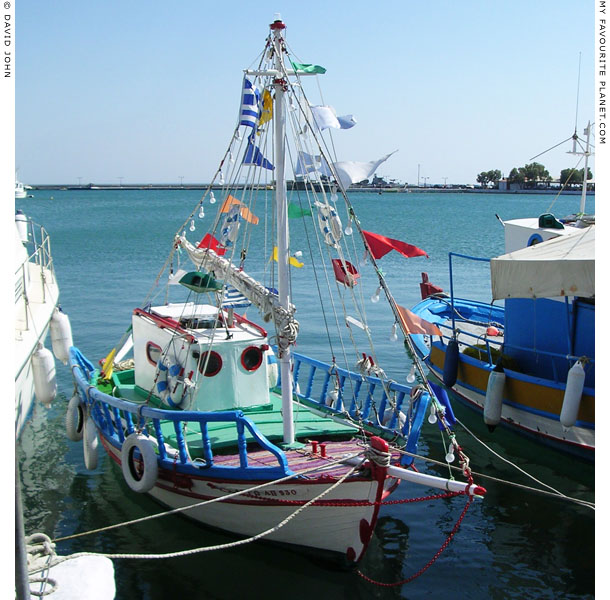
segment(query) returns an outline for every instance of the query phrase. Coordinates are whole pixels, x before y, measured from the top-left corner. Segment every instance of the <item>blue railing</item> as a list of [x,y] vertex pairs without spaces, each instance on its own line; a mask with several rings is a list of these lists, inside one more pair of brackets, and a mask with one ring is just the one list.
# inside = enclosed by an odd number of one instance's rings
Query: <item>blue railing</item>
[[[127,435],[139,431],[152,436],[158,444],[159,459],[164,466],[191,473],[205,469],[206,477],[237,479],[264,479],[292,475],[282,450],[267,440],[248,417],[241,411],[204,412],[167,410],[134,403],[104,393],[90,383],[96,368],[74,347],[69,350],[72,370],[81,398],[89,407],[90,413],[101,433],[116,447],[120,449]],[[385,432],[390,436],[403,438],[402,446],[410,453],[416,454],[418,441],[430,398],[428,392],[424,390],[412,397],[412,388],[393,381],[384,382],[378,377],[361,375],[299,354],[293,354],[294,366],[295,395],[308,403],[309,408],[316,408],[326,416],[341,419],[344,423],[346,411],[357,427],[367,427],[375,433]],[[240,463],[239,467],[215,465],[208,427],[219,423],[234,424]],[[251,466],[248,461],[247,442],[255,440],[259,447],[272,453],[277,459],[277,466]],[[202,458],[200,462],[191,460],[189,450],[183,432],[185,425],[197,427],[200,435]],[[176,445],[177,457],[168,455],[161,424],[170,421],[173,425],[172,445]],[[335,401],[329,406],[327,400],[331,383],[334,390],[336,380],[338,393]],[[412,458],[405,456],[402,464],[410,464]],[[145,425],[152,422],[152,433]],[[188,446],[192,449],[194,441],[190,438]]]
[[[155,439],[157,443],[161,466],[192,474],[204,472],[206,477],[233,479],[271,479],[294,474],[289,468],[284,452],[265,438],[253,423],[241,411],[203,412],[166,410],[132,403],[103,393],[90,383],[95,367],[73,346],[69,351],[72,371],[81,398],[87,405],[93,419],[103,436],[116,447],[120,449],[127,435],[140,431],[146,435],[151,435],[145,426],[147,422],[152,422]],[[210,423],[226,423],[235,425],[240,466],[224,466],[215,464],[208,428]],[[201,437],[203,461],[199,462],[190,459],[183,431],[186,424],[198,427]],[[253,466],[249,464],[247,444],[253,440],[263,449],[274,455],[278,465],[266,466]],[[169,456],[160,422],[172,422],[179,456]]]
[[[346,412],[356,424],[393,434],[399,432],[406,441],[405,450],[415,455],[420,433],[430,399],[429,393],[425,390],[412,396],[412,388],[394,381],[383,381],[377,377],[364,375],[322,362],[293,352],[295,395],[328,416],[344,416]],[[405,456],[402,464],[410,464],[411,459]],[[328,395],[333,389],[337,391],[336,398]]]

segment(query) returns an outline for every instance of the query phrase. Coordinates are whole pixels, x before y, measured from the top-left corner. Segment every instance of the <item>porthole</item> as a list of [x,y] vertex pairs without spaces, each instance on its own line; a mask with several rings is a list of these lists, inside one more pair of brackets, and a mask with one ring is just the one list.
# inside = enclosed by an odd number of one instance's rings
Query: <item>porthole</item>
[[146,346],[146,357],[150,363],[156,366],[160,359],[162,352],[161,347],[156,344],[152,342],[148,342]]
[[203,352],[199,358],[198,365],[199,372],[208,377],[212,377],[218,374],[222,368],[222,357],[215,351]]
[[254,346],[249,346],[242,352],[241,359],[241,363],[245,370],[252,372],[256,370],[261,366],[263,359],[263,354],[262,350],[258,347]]
[[543,239],[540,234],[536,233],[529,238],[527,245],[529,247],[537,244],[543,241]]

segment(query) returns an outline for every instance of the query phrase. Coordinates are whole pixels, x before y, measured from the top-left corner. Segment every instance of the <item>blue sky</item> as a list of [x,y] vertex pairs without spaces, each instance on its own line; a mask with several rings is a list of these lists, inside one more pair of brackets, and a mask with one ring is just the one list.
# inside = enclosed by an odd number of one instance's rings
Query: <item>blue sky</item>
[[[594,2],[582,0],[439,1],[433,3],[411,0],[274,2],[130,1],[27,0],[16,5],[15,164],[24,183],[136,183],[209,181],[227,144],[237,116],[242,73],[259,55],[275,12],[279,12],[288,27],[286,37],[291,50],[303,61],[324,65],[328,72],[320,78],[325,100],[341,114],[353,113],[359,123],[353,129],[334,133],[339,160],[369,161],[398,149],[377,174],[416,184],[418,172],[431,183],[474,183],[480,170],[500,169],[505,174],[572,134],[575,124],[579,54],[581,58],[578,125],[579,133],[594,115]],[[567,144],[537,159],[554,175],[576,164]]]

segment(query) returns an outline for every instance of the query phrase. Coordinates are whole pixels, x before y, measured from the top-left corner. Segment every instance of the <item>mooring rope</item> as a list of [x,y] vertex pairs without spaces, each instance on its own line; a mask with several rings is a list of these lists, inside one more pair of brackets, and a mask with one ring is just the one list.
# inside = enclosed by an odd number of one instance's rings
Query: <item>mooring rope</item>
[[[59,557],[49,566],[54,566],[63,562],[85,556],[102,556],[112,559],[144,559],[148,560],[181,557],[204,552],[220,550],[232,548],[253,542],[276,532],[297,516],[301,512],[328,494],[340,485],[358,469],[360,465],[356,465],[350,469],[333,484],[318,495],[299,507],[276,525],[260,533],[250,537],[232,542],[210,546],[206,546],[188,550],[159,554],[120,554],[102,553],[82,552],[64,557]],[[49,567],[45,567],[31,571],[30,574],[34,574]],[[225,499],[229,496],[222,496],[221,500]],[[271,483],[277,484],[277,480]],[[257,486],[258,489],[263,486]],[[248,491],[256,488],[250,488]]]
[[283,478],[273,480],[242,490],[238,491],[222,496],[206,500],[187,506],[177,508],[132,520],[100,528],[53,539],[55,543],[102,532],[151,520],[182,512],[217,502],[224,501],[241,495],[245,495],[263,488],[282,483],[293,479],[302,476],[342,463],[347,459],[356,457],[359,454],[351,454],[336,460],[329,460],[327,464],[322,467],[315,467],[291,474]]

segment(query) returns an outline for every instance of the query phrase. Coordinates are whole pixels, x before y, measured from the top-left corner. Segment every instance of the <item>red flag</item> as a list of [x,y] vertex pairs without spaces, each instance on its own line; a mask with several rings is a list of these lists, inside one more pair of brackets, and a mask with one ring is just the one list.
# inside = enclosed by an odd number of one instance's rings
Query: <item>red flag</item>
[[353,287],[357,284],[357,280],[360,276],[356,268],[348,261],[341,261],[341,259],[332,259],[332,263],[336,279],[341,283],[349,287]]
[[225,255],[226,249],[219,246],[220,242],[208,233],[207,233],[203,238],[198,245],[198,248],[210,249],[220,256]]
[[412,334],[426,334],[442,336],[441,330],[435,325],[419,317],[407,309],[397,304],[400,320],[406,332]]
[[372,254],[375,259],[379,259],[392,250],[395,250],[406,257],[424,256],[428,257],[427,253],[423,250],[413,245],[377,234],[365,231],[363,231],[364,236],[370,248]]

